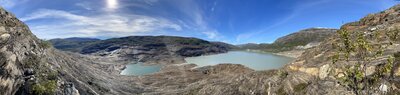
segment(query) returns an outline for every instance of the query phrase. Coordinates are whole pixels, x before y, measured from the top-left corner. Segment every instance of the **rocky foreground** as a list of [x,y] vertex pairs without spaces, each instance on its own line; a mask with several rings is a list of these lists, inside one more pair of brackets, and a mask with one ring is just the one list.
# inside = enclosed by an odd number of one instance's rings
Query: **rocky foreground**
[[[0,92],[1,95],[51,94],[64,95],[98,95],[121,95],[144,94],[157,95],[161,94],[172,95],[182,94],[187,95],[264,95],[268,94],[281,95],[317,95],[321,94],[328,95],[334,95],[343,94],[348,95],[361,94],[352,89],[352,85],[343,83],[342,78],[353,78],[344,75],[349,74],[343,67],[356,68],[356,66],[347,63],[356,63],[355,61],[359,56],[350,54],[348,61],[342,60],[338,60],[334,65],[332,62],[332,56],[337,52],[335,48],[332,44],[338,44],[341,40],[342,35],[334,35],[326,39],[319,45],[313,48],[308,49],[292,63],[279,70],[261,71],[255,71],[241,65],[225,64],[213,66],[197,68],[193,64],[181,65],[167,65],[159,72],[154,74],[142,76],[124,76],[112,73],[118,66],[111,64],[104,64],[98,59],[74,53],[68,53],[54,49],[48,42],[42,41],[37,38],[31,33],[26,25],[10,13],[1,8],[0,13]],[[375,78],[368,86],[362,86],[364,89],[358,89],[361,93],[380,94],[398,94],[400,90],[400,73],[398,56],[394,56],[396,60],[393,60],[394,65],[391,65],[390,73],[385,74],[381,73],[381,67],[388,64],[387,60],[390,55],[396,55],[399,51],[399,41],[394,41],[382,51],[382,54],[378,56],[374,60],[363,66],[368,68],[365,74],[366,78]],[[400,4],[378,14],[373,14],[366,17],[357,22],[350,23],[343,26],[339,31],[351,31],[347,37],[357,38],[357,34],[361,34],[365,35],[374,33],[391,34],[389,30],[393,29],[400,28]],[[380,37],[383,43],[371,42],[376,46],[389,43],[387,37]],[[368,41],[376,41],[369,38]],[[111,62],[114,60],[107,60]]]

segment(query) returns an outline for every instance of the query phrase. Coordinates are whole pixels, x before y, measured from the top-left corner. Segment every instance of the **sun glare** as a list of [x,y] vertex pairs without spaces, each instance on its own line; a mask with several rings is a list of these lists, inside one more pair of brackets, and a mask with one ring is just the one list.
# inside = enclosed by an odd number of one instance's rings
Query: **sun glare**
[[108,9],[116,9],[118,6],[118,1],[116,0],[106,0],[106,4]]

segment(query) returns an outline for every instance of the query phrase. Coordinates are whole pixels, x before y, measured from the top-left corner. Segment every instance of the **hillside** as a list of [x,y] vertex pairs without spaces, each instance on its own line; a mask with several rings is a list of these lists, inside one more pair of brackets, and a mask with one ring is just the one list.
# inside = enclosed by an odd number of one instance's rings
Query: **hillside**
[[241,48],[246,49],[250,49],[261,50],[269,52],[279,52],[288,51],[296,49],[303,49],[312,47],[318,44],[325,39],[333,35],[337,29],[321,28],[308,28],[310,29],[305,29],[298,32],[293,33],[279,38],[273,43],[269,44],[250,44],[240,45]]
[[48,41],[51,42],[54,47],[61,50],[75,52],[80,52],[81,49],[86,46],[97,41],[100,41],[100,39],[90,38],[82,38],[75,37],[71,38],[57,39],[52,39]]
[[[286,69],[297,72],[300,71],[317,77],[320,81],[313,81],[305,88],[308,89],[315,87],[326,89],[332,89],[337,90],[338,88],[347,89],[347,93],[352,94],[380,93],[385,90],[391,95],[395,95],[399,93],[400,81],[399,82],[400,76],[399,57],[399,38],[398,40],[400,25],[400,16],[399,18],[400,5],[397,5],[389,9],[379,13],[369,15],[356,22],[347,23],[340,28],[336,34],[323,41],[320,45],[312,49],[307,50],[294,62],[290,65],[288,65]],[[315,90],[316,92],[323,93],[328,93],[333,91],[323,90]],[[340,86],[327,85],[325,84],[335,83]],[[387,89],[383,89],[382,87],[388,87]]]
[[259,95],[267,94],[286,95],[371,95],[398,95],[400,90],[400,68],[399,64],[400,56],[400,43],[399,39],[400,33],[400,4],[389,9],[379,13],[369,15],[356,22],[349,23],[344,25],[336,32],[329,37],[327,37],[318,45],[313,48],[308,49],[292,63],[287,65],[283,68],[278,70],[263,71],[251,72],[236,76],[208,81],[198,82],[186,91],[190,94],[200,94],[204,95],[209,94],[241,94],[250,95],[254,94]]

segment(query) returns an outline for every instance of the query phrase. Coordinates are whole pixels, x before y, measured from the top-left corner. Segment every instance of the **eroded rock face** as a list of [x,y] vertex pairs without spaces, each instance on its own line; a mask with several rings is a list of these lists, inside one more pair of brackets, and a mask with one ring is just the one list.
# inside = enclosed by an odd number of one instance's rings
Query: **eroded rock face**
[[0,69],[1,74],[0,77],[0,94],[5,95],[11,95],[15,93],[19,87],[24,81],[23,77],[23,68],[21,68],[21,61],[21,57],[24,53],[31,52],[40,51],[40,49],[34,48],[37,46],[35,41],[30,41],[29,39],[30,37],[25,38],[24,35],[30,35],[30,33],[25,31],[29,30],[28,29],[25,24],[18,20],[15,16],[1,8],[0,9],[0,50],[1,48],[0,56],[0,60],[1,64]]

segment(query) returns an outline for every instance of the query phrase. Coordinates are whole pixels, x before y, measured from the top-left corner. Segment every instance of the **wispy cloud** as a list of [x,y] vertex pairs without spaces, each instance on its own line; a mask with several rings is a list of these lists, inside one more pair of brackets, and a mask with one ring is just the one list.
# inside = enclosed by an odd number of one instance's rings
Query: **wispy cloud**
[[[53,25],[46,23],[42,24],[40,23],[32,24],[31,27],[33,32],[40,33],[44,34],[45,38],[50,38],[60,37],[60,34],[66,34],[61,37],[69,37],[78,36],[82,37],[101,36],[106,36],[111,37],[120,36],[133,35],[146,32],[146,33],[150,32],[172,30],[177,31],[181,31],[182,29],[180,25],[163,18],[158,18],[140,15],[124,14],[98,14],[94,16],[85,16],[71,13],[66,11],[46,9],[42,9],[35,12],[28,16],[20,18],[26,22],[35,20],[46,19],[54,19],[59,25]],[[52,31],[54,33],[48,33]]]
[[217,7],[217,3],[216,0],[213,4],[212,8],[211,6],[211,11],[214,12],[216,5]]
[[11,7],[15,6],[15,3],[11,0],[0,0],[0,5],[3,5],[1,6],[8,8],[6,7]]
[[27,0],[0,0],[0,5],[3,7],[8,8],[12,8],[19,4],[25,3]]
[[143,2],[145,2],[147,4],[152,5],[160,0],[143,0]]
[[207,36],[207,38],[212,39],[218,39],[216,38],[220,37],[220,35],[217,31],[213,30],[211,31],[209,31],[201,32]]
[[[179,8],[182,13],[184,13],[184,14],[188,20],[185,20],[186,25],[189,25],[193,30],[203,34],[206,37],[211,40],[222,40],[224,37],[218,30],[214,28],[209,25],[210,22],[204,14],[205,10],[202,9],[196,1],[192,0],[184,0],[180,1],[176,1],[175,6]],[[215,1],[214,5],[215,7],[217,3]]]
[[86,2],[82,2],[74,4],[79,7],[81,7],[87,10],[93,10],[93,8],[91,4],[92,3]]

